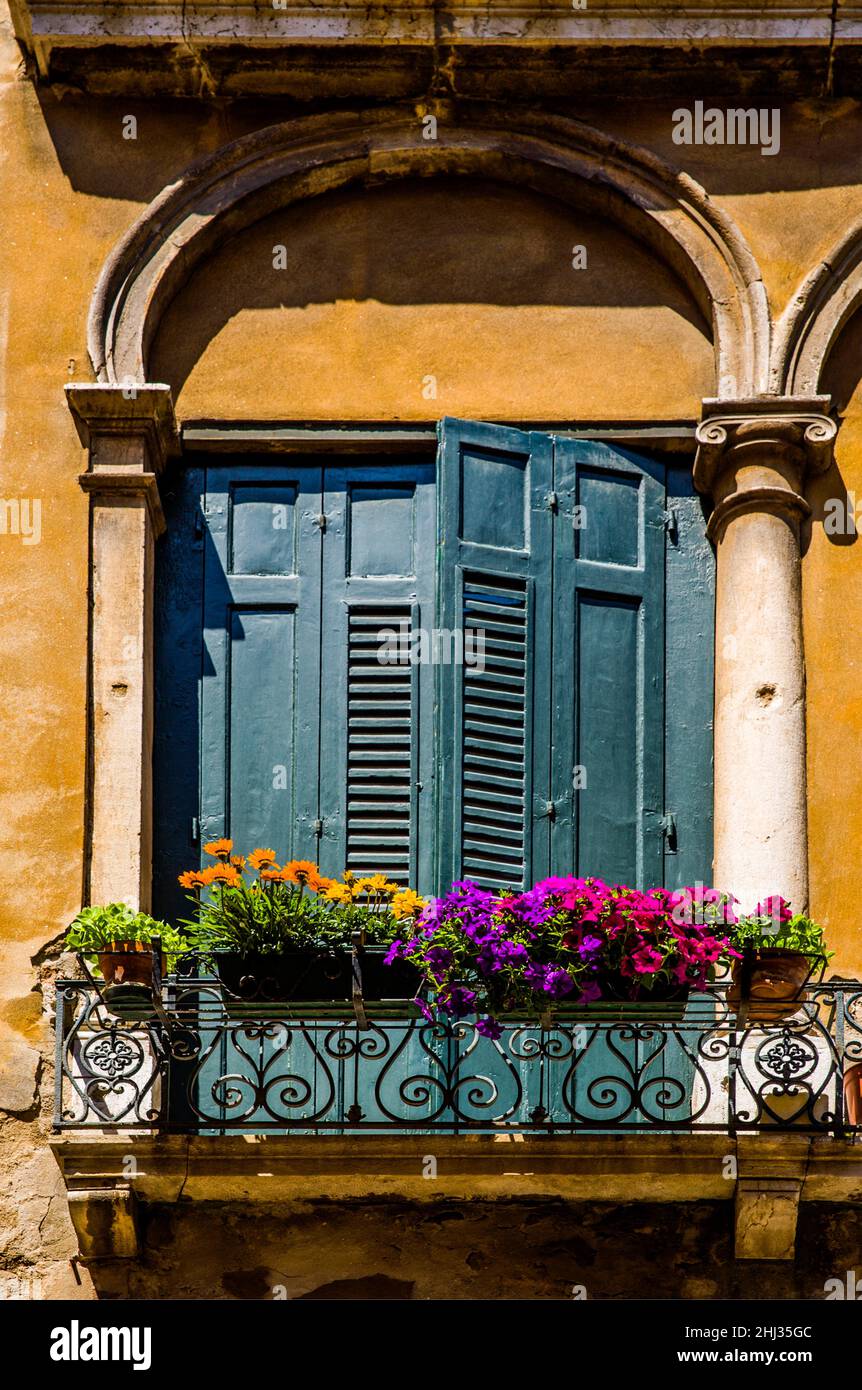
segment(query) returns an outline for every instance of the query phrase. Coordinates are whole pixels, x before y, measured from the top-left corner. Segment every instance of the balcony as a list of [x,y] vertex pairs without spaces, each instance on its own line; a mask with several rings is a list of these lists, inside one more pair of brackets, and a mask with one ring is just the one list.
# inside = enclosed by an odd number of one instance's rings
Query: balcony
[[479,1036],[471,1022],[429,1023],[405,1009],[364,1003],[291,1007],[243,1002],[188,962],[193,973],[165,978],[151,996],[108,1002],[94,979],[60,980],[57,989],[55,1152],[63,1172],[83,1252],[91,1257],[129,1255],[138,1251],[135,1215],[138,1201],[347,1199],[386,1196],[403,1200],[563,1198],[601,1202],[734,1200],[738,1258],[792,1258],[799,1200],[857,1201],[862,1193],[858,1114],[852,1099],[853,1066],[862,1062],[861,983],[841,980],[808,985],[790,1017],[763,1019],[730,999],[726,980],[681,1005],[615,1006],[540,1021],[511,1018],[497,1041]]
[[852,980],[811,984],[789,1017],[770,1017],[729,1003],[726,981],[680,1005],[594,1005],[541,1021],[512,1018],[497,1041],[480,1036],[470,1022],[427,1022],[414,1010],[370,1003],[297,1005],[248,1003],[230,994],[221,982],[196,972],[165,979],[153,994],[110,1003],[95,980],[61,980],[57,989],[55,1129],[198,1134],[531,1134],[616,1133],[645,1131],[734,1134],[758,1130],[852,1137],[860,1130],[845,1104],[844,1074],[862,1059],[861,984]]

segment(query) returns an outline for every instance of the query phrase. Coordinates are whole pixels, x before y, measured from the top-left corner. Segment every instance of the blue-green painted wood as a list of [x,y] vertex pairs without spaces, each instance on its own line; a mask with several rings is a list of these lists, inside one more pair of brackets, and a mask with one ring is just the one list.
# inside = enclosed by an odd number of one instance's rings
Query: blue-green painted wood
[[361,458],[325,468],[324,512],[327,517],[323,551],[320,816],[323,823],[319,859],[326,873],[385,871],[396,882],[432,888],[434,747],[432,743],[435,513],[435,466],[419,460],[377,465]]
[[286,462],[276,467],[268,464],[207,469],[204,589],[204,656],[201,692],[201,839],[230,835],[240,850],[265,842],[280,855],[314,858],[316,851],[320,709],[321,502],[323,473],[319,465]]
[[156,547],[154,627],[154,685],[155,695],[153,765],[153,909],[156,917],[176,921],[186,918],[189,906],[176,876],[197,862],[198,846],[192,838],[193,819],[199,815],[199,749],[200,727],[199,694],[202,653],[203,533],[201,508],[204,480],[203,469],[178,470],[162,481],[161,492],[167,527]]
[[552,832],[554,871],[587,874],[643,886],[661,882],[664,847],[661,820],[664,813],[664,680],[665,466],[603,444],[556,439],[555,444],[555,490],[559,498],[555,534],[554,593],[554,797],[561,803]]
[[438,880],[442,884],[463,876],[493,887],[516,887],[549,871],[550,859],[550,717],[552,641],[552,513],[548,501],[552,488],[553,449],[549,436],[446,418],[441,424],[438,470],[438,614],[442,628],[475,636],[474,662],[438,668]]
[[665,848],[664,882],[669,888],[712,881],[713,831],[713,722],[715,567],[714,553],[706,535],[703,501],[695,491],[689,468],[668,468],[667,505],[674,522],[667,542],[665,691],[666,717],[665,754],[665,805],[675,814],[677,830],[675,846]]

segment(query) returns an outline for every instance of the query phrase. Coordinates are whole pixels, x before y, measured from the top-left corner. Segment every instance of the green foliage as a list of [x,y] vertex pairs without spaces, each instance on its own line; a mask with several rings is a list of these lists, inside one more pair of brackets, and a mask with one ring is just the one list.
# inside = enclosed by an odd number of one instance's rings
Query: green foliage
[[188,942],[182,933],[167,923],[159,921],[120,902],[83,908],[68,927],[65,940],[66,947],[85,956],[89,963],[95,963],[98,953],[109,951],[122,942],[151,943],[154,937],[160,937],[170,971],[178,954],[188,949]]
[[366,944],[389,944],[395,933],[395,920],[383,903],[336,903],[304,890],[300,884],[248,882],[241,878],[234,885],[217,887],[211,897],[200,901],[197,920],[186,922],[192,947],[202,953],[229,952],[241,955],[274,954],[301,949],[330,950],[350,947],[354,932],[361,932]]
[[828,961],[835,953],[827,949],[824,937],[824,929],[803,914],[797,914],[784,921],[776,922],[772,915],[762,914],[743,917],[732,929],[731,945],[738,950],[749,949],[775,949],[798,952],[808,956],[821,956]]

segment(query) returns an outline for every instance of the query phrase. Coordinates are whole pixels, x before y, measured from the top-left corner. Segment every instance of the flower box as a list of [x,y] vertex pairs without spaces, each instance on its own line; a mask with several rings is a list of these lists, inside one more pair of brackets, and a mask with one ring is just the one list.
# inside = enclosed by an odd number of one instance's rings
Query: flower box
[[212,959],[219,978],[232,1000],[243,1003],[267,1004],[324,1003],[349,1003],[353,1000],[355,983],[365,1002],[386,1002],[409,1003],[422,985],[421,973],[407,962],[395,961],[391,966],[385,964],[386,947],[358,947],[356,956],[348,949],[325,951],[302,949],[264,954],[215,953]]

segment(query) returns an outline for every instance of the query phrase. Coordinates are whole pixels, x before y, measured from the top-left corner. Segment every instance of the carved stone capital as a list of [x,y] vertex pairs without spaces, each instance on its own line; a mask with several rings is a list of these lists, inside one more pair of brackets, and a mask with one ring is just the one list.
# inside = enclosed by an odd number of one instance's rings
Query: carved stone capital
[[734,402],[712,400],[704,401],[704,417],[695,434],[698,446],[693,480],[698,490],[713,497],[715,507],[707,529],[711,539],[718,538],[730,520],[743,512],[764,511],[787,516],[794,521],[811,513],[803,494],[806,476],[826,471],[830,465],[837,426],[828,414],[829,397],[817,397],[806,400],[776,397]]

